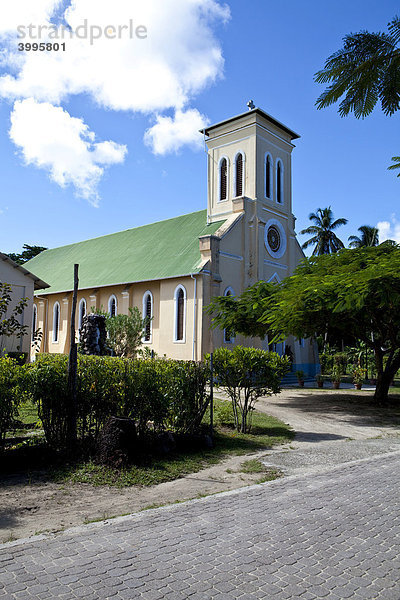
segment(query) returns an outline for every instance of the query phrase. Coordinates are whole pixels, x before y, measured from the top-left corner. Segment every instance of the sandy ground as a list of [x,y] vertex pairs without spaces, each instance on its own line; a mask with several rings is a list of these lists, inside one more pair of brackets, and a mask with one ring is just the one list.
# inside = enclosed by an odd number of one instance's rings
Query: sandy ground
[[[50,483],[39,477],[31,480],[17,475],[2,478],[0,482],[0,542],[27,537],[38,533],[58,531],[75,525],[131,513],[156,505],[163,505],[236,488],[251,484],[260,478],[260,474],[245,474],[240,472],[240,465],[249,458],[260,458],[267,464],[284,467],[287,455],[297,457],[297,463],[315,462],[315,454],[329,447],[344,448],[342,442],[347,441],[346,452],[336,453],[329,452],[330,460],[344,462],[360,452],[360,448],[348,443],[349,438],[355,440],[365,440],[379,437],[395,439],[400,433],[400,416],[389,409],[372,409],[363,405],[363,398],[372,392],[350,392],[354,402],[347,402],[348,391],[286,389],[278,396],[260,400],[257,405],[258,409],[279,418],[293,427],[296,432],[295,441],[276,450],[261,452],[247,456],[232,457],[216,465],[174,481],[160,484],[149,488],[134,487],[121,489],[105,487],[96,487],[86,484],[62,484]],[[373,444],[364,444],[361,452],[374,455],[377,451]]]

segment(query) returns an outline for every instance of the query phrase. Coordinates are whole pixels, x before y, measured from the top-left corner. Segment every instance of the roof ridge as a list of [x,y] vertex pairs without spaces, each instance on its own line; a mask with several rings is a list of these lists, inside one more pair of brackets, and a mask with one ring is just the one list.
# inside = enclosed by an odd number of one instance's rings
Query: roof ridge
[[[163,219],[149,223],[144,224],[136,227],[132,227],[114,232],[88,238],[75,242],[59,246],[52,247],[45,250],[39,254],[44,254],[52,251],[58,249],[66,248],[87,242],[104,238],[135,230],[165,222],[172,221],[176,219],[189,216],[203,212],[206,212],[206,209],[201,209],[203,210],[194,211],[190,213],[186,213],[165,219]],[[27,262],[27,263],[35,259],[37,257],[34,257]]]

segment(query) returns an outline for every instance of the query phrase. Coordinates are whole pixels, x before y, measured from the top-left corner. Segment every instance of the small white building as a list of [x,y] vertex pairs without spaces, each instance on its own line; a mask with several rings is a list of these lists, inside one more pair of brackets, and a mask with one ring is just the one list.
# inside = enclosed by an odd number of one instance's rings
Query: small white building
[[12,289],[12,300],[8,307],[5,318],[9,317],[15,307],[23,298],[27,298],[27,305],[22,314],[18,316],[20,324],[28,326],[26,335],[6,337],[0,335],[0,354],[17,352],[26,353],[29,357],[31,346],[32,334],[37,328],[37,318],[36,307],[33,311],[33,298],[36,291],[50,287],[50,286],[25,268],[15,262],[6,255],[0,252],[0,283],[6,283],[10,285]]

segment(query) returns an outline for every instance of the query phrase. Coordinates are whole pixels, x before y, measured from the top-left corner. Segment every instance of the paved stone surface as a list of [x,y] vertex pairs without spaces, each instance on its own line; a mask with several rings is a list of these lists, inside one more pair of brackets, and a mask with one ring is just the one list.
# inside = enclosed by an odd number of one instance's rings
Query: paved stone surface
[[316,443],[297,443],[300,435],[296,434],[295,442],[291,443],[289,447],[295,446],[295,450],[288,450],[272,449],[259,459],[267,466],[277,468],[286,475],[294,475],[307,474],[326,471],[334,466],[357,460],[385,454],[400,450],[400,436],[391,436],[381,439],[344,440],[331,442],[327,441]]
[[141,598],[145,600],[222,600],[237,599],[308,600],[319,599],[400,600],[400,563],[399,559],[400,521],[400,451],[377,458],[350,463],[327,472],[290,478],[182,504],[137,514],[106,523],[91,525],[46,538],[0,545],[0,598],[45,600],[49,598],[93,600],[111,598],[118,600]]

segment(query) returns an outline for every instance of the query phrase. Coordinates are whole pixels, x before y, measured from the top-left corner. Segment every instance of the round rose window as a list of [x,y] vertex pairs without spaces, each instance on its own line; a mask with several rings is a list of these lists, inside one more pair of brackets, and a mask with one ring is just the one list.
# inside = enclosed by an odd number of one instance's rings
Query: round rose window
[[275,225],[271,225],[268,229],[267,233],[267,237],[268,243],[270,247],[273,252],[277,252],[279,249],[281,245],[281,238],[280,233]]

